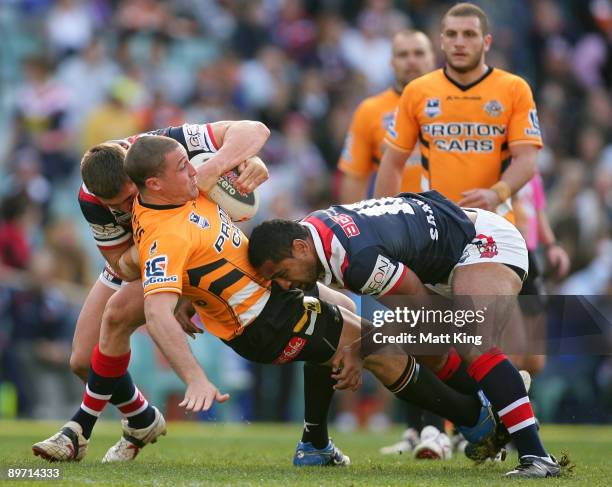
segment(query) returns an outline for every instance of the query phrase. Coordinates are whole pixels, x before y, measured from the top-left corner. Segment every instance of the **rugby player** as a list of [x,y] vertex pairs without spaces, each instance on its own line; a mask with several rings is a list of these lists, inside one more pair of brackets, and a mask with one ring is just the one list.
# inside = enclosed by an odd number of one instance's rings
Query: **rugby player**
[[[139,136],[133,136],[126,139],[100,144],[91,148],[81,160],[81,172],[83,179],[78,198],[82,212],[89,225],[99,250],[106,260],[105,268],[87,296],[78,319],[73,340],[70,364],[74,373],[87,383],[93,354],[99,355],[98,343],[102,326],[109,333],[130,333],[144,323],[142,308],[134,307],[133,294],[142,295],[139,272],[132,273],[126,265],[132,258],[133,245],[131,223],[131,208],[137,189],[123,169],[123,162],[127,148]],[[167,135],[182,145],[191,157],[203,152],[214,153],[221,144],[220,160],[241,161],[258,152],[268,138],[269,131],[262,123],[246,121],[207,124],[185,124],[180,127],[169,127],[149,133]],[[109,401],[117,406],[126,419],[122,421],[123,437],[104,455],[103,462],[132,460],[146,443],[155,441],[158,436],[165,433],[165,422],[161,413],[147,402],[126,371],[113,391]],[[60,433],[33,446],[34,453],[50,460],[80,460],[86,453],[87,441],[99,412],[95,395],[85,393],[82,406],[83,412],[79,421],[69,422]],[[242,167],[243,172],[236,184],[247,192],[263,181],[255,168]],[[186,316],[188,309],[182,304],[177,309],[177,315],[185,331],[190,334],[198,331]],[[201,171],[222,170],[216,167],[214,163]]]
[[[189,162],[185,149],[173,139],[159,136],[138,137],[127,153],[124,167],[141,192],[134,204],[132,223],[145,294],[140,293],[139,305],[144,308],[149,333],[187,387],[182,406],[189,410],[208,410],[214,401],[223,402],[228,399],[208,379],[189,351],[179,323],[172,313],[180,294],[191,301],[207,329],[244,357],[255,362],[282,364],[296,359],[326,365],[331,378],[338,381],[334,387],[355,389],[361,382],[360,335],[359,318],[347,310],[311,296],[305,296],[300,290],[284,291],[259,275],[248,263],[247,239],[220,208],[198,192],[198,186],[216,183],[216,177],[196,182],[196,172]],[[368,356],[364,363],[398,398],[414,401],[467,427],[464,433],[481,438],[491,432],[495,424],[488,407],[477,395],[460,394],[445,385],[426,369],[421,370],[412,356]],[[110,391],[118,375],[127,368],[125,351],[129,349],[129,333],[106,336],[104,326],[101,331],[100,345],[104,344],[106,353],[100,354],[106,366],[93,371],[88,382],[89,389],[101,398],[98,404],[100,412],[107,402],[95,388],[104,383]],[[311,455],[319,463],[323,452],[298,442],[294,464],[305,465]],[[348,464],[348,459],[329,440],[326,449],[329,464]],[[331,296],[335,292],[320,286],[321,297]]]
[[[434,191],[420,194],[402,193],[398,197],[369,200],[347,205],[340,205],[312,213],[301,221],[275,220],[263,223],[254,229],[249,248],[250,263],[265,277],[273,280],[285,289],[307,288],[320,279],[327,285],[333,282],[354,292],[376,296],[390,294],[411,295],[427,293],[424,284],[446,294],[472,296],[479,310],[495,305],[509,306],[507,299],[495,300],[495,296],[517,296],[528,270],[527,250],[524,239],[515,227],[502,217],[482,209],[462,209]],[[520,458],[520,465],[506,475],[510,477],[542,477],[559,475],[561,469],[555,458],[547,453],[541,441],[529,399],[521,375],[497,347],[482,353],[475,347],[459,350],[468,367],[461,367],[456,351],[441,358],[437,368],[438,376],[455,387],[468,387],[474,379],[491,402],[517,447]],[[378,271],[385,268],[383,277]]]
[[[492,44],[488,17],[482,9],[472,3],[460,3],[450,8],[442,18],[441,35],[441,48],[445,58],[445,66],[409,84],[402,94],[397,113],[385,136],[387,146],[376,181],[375,196],[380,197],[395,195],[399,190],[398,180],[406,157],[417,143],[421,149],[422,183],[423,190],[434,189],[462,207],[475,207],[496,212],[515,224],[515,215],[512,207],[513,197],[535,175],[537,152],[543,146],[536,108],[529,85],[520,77],[486,64],[486,55]],[[514,310],[516,324],[513,333],[530,336],[528,325],[533,324],[532,313],[525,305],[529,302],[537,306],[536,300],[520,300],[521,308]],[[536,265],[530,265],[528,278],[520,294],[540,294],[532,284],[537,274]]]
[[[384,148],[384,137],[387,127],[392,120],[403,90],[408,83],[434,69],[435,58],[432,45],[428,37],[421,31],[404,30],[394,34],[392,41],[392,54],[391,63],[395,77],[393,86],[382,92],[363,100],[355,111],[338,165],[341,175],[339,197],[342,204],[361,200],[368,197],[369,184],[379,165]],[[420,153],[417,146],[405,160],[400,187],[403,192],[419,192],[421,187]]]
[[[395,78],[393,85],[386,90],[362,101],[355,111],[338,165],[341,175],[339,189],[339,203],[346,203],[358,201],[371,196],[373,177],[376,173],[384,150],[384,138],[387,127],[393,118],[403,90],[408,83],[434,69],[435,58],[431,41],[422,31],[404,30],[393,35],[391,64]],[[400,454],[417,449],[429,458],[436,458],[438,455],[431,451],[425,452],[419,433],[427,425],[432,425],[440,431],[444,430],[444,419],[407,404],[406,408],[407,428],[404,432],[400,441],[380,449],[382,454]],[[400,187],[403,192],[421,192],[421,181],[420,153],[418,145],[405,160]]]
[[442,18],[441,48],[446,60],[445,68],[434,71],[408,84],[402,94],[396,114],[386,133],[385,140],[387,147],[383,155],[375,187],[375,197],[397,195],[406,157],[419,142],[424,179],[423,190],[434,189],[462,207],[476,207],[496,212],[513,222],[510,198],[535,175],[537,151],[542,147],[542,142],[536,108],[529,85],[520,77],[486,64],[485,55],[491,47],[492,39],[486,14],[477,5],[461,3],[452,7]]

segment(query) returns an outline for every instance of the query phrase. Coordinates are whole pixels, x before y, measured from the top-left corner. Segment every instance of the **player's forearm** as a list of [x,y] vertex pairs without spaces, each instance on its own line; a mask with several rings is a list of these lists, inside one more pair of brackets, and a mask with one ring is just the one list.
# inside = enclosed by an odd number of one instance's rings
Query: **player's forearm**
[[503,174],[500,180],[509,186],[510,195],[513,195],[532,179],[536,175],[537,161],[537,149],[532,146],[528,146],[518,149],[514,149],[511,162],[509,166]]
[[100,251],[106,261],[118,277],[125,281],[129,282],[137,279],[141,276],[138,268],[132,271],[128,271],[128,268],[122,270],[122,259],[126,253],[131,253],[131,248],[133,248],[131,241],[118,249],[108,250],[100,249]]
[[140,269],[137,249],[136,249],[135,245],[131,245],[126,251],[122,253],[117,262],[117,265],[121,272],[121,277],[123,281],[130,282],[140,278]]
[[389,196],[393,196],[399,193],[400,189],[402,174],[406,158],[406,154],[399,152],[392,148],[387,148],[384,153],[376,179],[374,197],[379,198]]
[[147,306],[145,300],[145,309],[147,328],[149,333],[173,369],[185,384],[189,384],[197,380],[207,379],[206,375],[194,357],[188,345],[186,335],[182,330],[180,325],[172,313],[166,310],[160,311]]
[[255,121],[239,121],[235,122],[223,122],[230,124],[221,133],[220,137],[215,136],[220,146],[219,150],[207,163],[215,165],[219,177],[237,166],[242,162],[258,153],[269,137],[270,131],[263,123]]
[[539,210],[537,214],[538,216],[538,239],[541,244],[547,247],[556,244],[556,238],[552,229],[550,223],[546,214],[543,210]]

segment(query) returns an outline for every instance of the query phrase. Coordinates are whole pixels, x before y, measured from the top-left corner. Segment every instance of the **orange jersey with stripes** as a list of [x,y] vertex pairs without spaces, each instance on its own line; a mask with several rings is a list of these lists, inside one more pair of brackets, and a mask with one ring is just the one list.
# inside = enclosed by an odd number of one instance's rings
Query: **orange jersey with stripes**
[[[401,96],[392,88],[364,100],[358,107],[353,117],[350,129],[347,135],[338,166],[341,171],[361,179],[369,178],[378,168],[383,152],[384,139],[387,128],[392,121]],[[420,153],[416,147],[407,159],[404,169],[401,185],[401,192],[421,192],[420,178],[421,180]]]
[[[454,202],[461,200],[463,191],[478,188],[489,188],[500,180],[501,174],[511,162],[509,147],[514,144],[531,144],[542,148],[542,142],[535,104],[529,86],[522,78],[499,69],[490,68],[477,82],[467,86],[460,86],[448,77],[443,69],[436,70],[409,83],[403,91],[395,117],[386,134],[385,141],[399,150],[409,152],[419,141],[422,153],[421,160],[425,177],[430,189],[435,189]],[[505,214],[512,209],[508,200],[498,208],[498,213]]]
[[208,331],[218,337],[229,340],[235,337],[261,313],[270,296],[269,287],[270,283],[258,274],[248,261],[248,239],[220,207],[200,194],[197,199],[180,206],[168,205],[164,206],[148,205],[142,202],[139,197],[134,201],[133,216],[133,235],[138,251],[145,297],[159,292],[174,292],[190,299]]

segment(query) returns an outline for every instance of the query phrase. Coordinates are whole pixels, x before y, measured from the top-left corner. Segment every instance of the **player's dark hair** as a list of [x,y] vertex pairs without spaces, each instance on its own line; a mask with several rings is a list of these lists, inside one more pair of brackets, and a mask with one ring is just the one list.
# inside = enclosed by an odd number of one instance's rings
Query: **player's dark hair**
[[295,239],[300,239],[305,240],[308,235],[308,230],[302,225],[291,220],[275,219],[263,223],[254,228],[249,240],[248,255],[251,264],[256,268],[260,267],[263,263],[269,260],[275,263],[292,256],[292,244]]
[[130,147],[125,158],[124,167],[127,174],[137,186],[141,190],[145,187],[145,183],[148,178],[158,176],[164,170],[166,159],[165,155],[176,149],[178,142],[171,138],[163,136],[153,135],[148,135],[137,138],[135,142]]
[[471,3],[466,2],[462,3],[459,3],[450,8],[446,13],[442,19],[442,23],[448,16],[459,17],[468,17],[475,16],[480,20],[480,24],[483,36],[489,34],[489,19],[485,12],[478,6]]
[[110,199],[118,195],[129,180],[124,168],[124,161],[126,153],[125,149],[116,143],[102,143],[92,147],[86,152],[81,161],[81,175],[84,183],[88,190],[98,197]]

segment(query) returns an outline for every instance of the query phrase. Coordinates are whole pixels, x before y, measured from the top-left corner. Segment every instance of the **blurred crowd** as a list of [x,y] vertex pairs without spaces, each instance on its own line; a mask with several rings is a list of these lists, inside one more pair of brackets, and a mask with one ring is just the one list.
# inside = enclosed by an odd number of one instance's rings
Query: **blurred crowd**
[[[75,321],[83,297],[101,269],[101,261],[76,203],[80,157],[86,148],[96,143],[166,126],[229,119],[253,119],[265,122],[273,132],[261,155],[270,168],[271,178],[260,191],[262,206],[257,218],[299,217],[334,200],[337,162],[354,108],[363,98],[388,87],[392,79],[390,37],[408,26],[425,31],[437,45],[442,14],[453,2],[418,0],[2,0],[0,8],[0,415],[53,415],[49,406],[41,412],[38,397],[52,397],[60,406],[63,398],[73,401],[74,380],[69,378],[68,358]],[[612,295],[612,0],[485,0],[478,2],[492,19],[494,41],[487,63],[526,77],[535,94],[545,145],[538,159],[547,194],[547,212],[559,241],[571,255],[571,274],[562,282],[547,281],[549,293]],[[548,420],[575,420],[577,397],[589,398],[600,420],[611,420],[612,361],[601,357],[586,356],[577,358],[552,357],[543,376],[558,385],[557,404],[542,404]],[[278,371],[254,372],[241,364],[246,378],[240,387],[261,392],[265,386],[252,387]],[[252,412],[264,399],[255,397]]]

